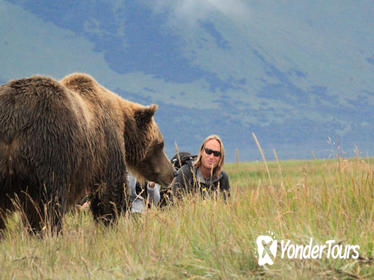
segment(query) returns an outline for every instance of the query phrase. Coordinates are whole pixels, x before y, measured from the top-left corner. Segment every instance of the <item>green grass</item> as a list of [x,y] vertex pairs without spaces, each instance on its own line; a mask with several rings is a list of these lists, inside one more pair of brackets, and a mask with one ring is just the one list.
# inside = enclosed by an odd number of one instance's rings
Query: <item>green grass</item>
[[[143,215],[126,215],[120,219],[118,226],[107,228],[95,225],[89,212],[77,214],[69,213],[64,222],[64,233],[59,236],[47,236],[42,239],[26,234],[16,214],[9,219],[9,228],[0,244],[0,279],[210,279],[270,279],[362,279],[374,278],[374,190],[373,175],[374,159],[342,159],[268,162],[270,179],[263,163],[226,164],[225,169],[229,174],[232,191],[231,201],[226,205],[221,199],[203,201],[196,197],[189,197],[177,205],[162,210],[152,209]],[[257,266],[256,237],[271,230],[278,241],[288,239],[297,244],[308,244],[310,237],[319,245],[332,238],[343,245],[350,244],[360,245],[360,258],[343,260],[324,257],[314,260],[295,260],[276,258],[273,266]]]

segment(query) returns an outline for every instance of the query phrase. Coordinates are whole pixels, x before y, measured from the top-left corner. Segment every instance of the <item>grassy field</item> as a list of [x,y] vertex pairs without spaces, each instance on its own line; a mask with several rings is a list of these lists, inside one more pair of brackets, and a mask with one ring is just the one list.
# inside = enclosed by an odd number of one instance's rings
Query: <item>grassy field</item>
[[[95,225],[89,212],[71,213],[65,219],[63,236],[47,236],[42,239],[26,234],[16,215],[9,219],[9,228],[0,244],[0,279],[249,279],[374,279],[374,184],[373,179],[374,161],[370,159],[337,159],[327,160],[268,162],[268,170],[263,163],[232,163],[225,166],[230,178],[232,193],[230,203],[226,204],[221,200],[201,200],[195,197],[189,197],[177,205],[162,210],[153,208],[143,215],[127,215],[121,218],[117,227],[107,228]],[[328,258],[326,254],[316,259],[296,259],[280,258],[279,240],[289,240],[293,243],[307,245],[311,237],[315,244],[324,244],[328,240],[335,240],[340,245],[345,246],[350,244],[359,245],[359,258],[338,259]],[[269,232],[278,242],[278,251],[273,265],[258,266],[256,238]]]

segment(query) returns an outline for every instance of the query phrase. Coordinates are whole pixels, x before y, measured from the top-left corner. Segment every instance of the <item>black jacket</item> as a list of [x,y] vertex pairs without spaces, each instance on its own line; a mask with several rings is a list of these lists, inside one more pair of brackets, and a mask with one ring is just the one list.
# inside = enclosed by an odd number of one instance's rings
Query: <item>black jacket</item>
[[183,193],[190,193],[199,192],[204,197],[208,197],[214,193],[218,191],[222,194],[225,201],[227,197],[230,197],[230,189],[229,180],[227,175],[223,170],[216,178],[214,176],[207,180],[203,178],[199,170],[187,164],[178,170],[178,174],[174,180],[172,187],[173,194],[179,199]]

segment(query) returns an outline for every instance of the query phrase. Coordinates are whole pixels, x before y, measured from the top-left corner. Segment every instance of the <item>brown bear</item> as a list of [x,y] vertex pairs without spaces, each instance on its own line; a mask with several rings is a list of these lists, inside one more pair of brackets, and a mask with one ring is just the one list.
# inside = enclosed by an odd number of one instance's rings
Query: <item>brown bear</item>
[[124,207],[127,168],[139,177],[165,185],[171,183],[175,172],[163,150],[164,144],[163,137],[153,117],[158,105],[145,106],[125,100],[102,86],[87,74],[74,73],[59,81],[43,76],[36,76],[12,81],[0,86],[0,229],[5,229],[7,214],[18,209],[31,232],[39,233],[47,224],[53,232],[60,232],[64,213],[86,194],[90,193],[91,209],[95,220],[109,224],[114,221]]

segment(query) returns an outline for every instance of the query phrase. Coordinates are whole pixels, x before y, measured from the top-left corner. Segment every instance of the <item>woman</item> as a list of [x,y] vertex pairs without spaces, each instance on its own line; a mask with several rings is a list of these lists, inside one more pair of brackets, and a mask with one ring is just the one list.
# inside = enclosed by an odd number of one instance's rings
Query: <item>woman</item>
[[173,182],[172,189],[174,194],[177,198],[181,198],[182,194],[198,192],[204,197],[208,197],[212,194],[216,192],[222,193],[224,200],[230,196],[230,188],[228,176],[222,169],[224,164],[224,149],[222,141],[217,135],[209,135],[203,142],[196,160],[192,166],[188,165],[182,166]]

